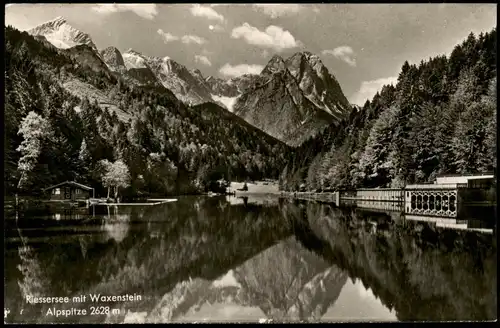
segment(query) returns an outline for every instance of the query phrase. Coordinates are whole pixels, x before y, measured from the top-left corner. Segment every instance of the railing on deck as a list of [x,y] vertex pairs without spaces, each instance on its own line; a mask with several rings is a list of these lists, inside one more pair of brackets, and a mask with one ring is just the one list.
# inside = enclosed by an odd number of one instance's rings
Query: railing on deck
[[[358,207],[367,207],[371,206],[366,202],[377,202],[377,208],[394,209],[404,206],[404,212],[408,214],[447,217],[457,217],[458,207],[459,200],[465,200],[466,196],[470,193],[467,188],[467,184],[459,183],[461,184],[430,184],[408,185],[404,189],[388,188],[346,190],[340,191],[339,198],[340,202],[353,201],[359,202]],[[380,204],[385,202],[398,204],[393,206],[385,206]]]
[[340,199],[349,200],[354,200],[379,201],[386,202],[384,201],[395,202],[402,202],[404,199],[404,193],[402,189],[389,188],[379,189],[358,189],[355,191],[342,191],[340,194]]

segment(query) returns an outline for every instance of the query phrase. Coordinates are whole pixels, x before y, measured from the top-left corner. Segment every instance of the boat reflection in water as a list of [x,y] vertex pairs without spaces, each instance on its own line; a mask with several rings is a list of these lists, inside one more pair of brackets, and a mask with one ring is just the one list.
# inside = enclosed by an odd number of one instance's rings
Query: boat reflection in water
[[[53,219],[53,213],[20,216],[20,221],[6,218],[5,285],[5,323],[127,323],[205,322],[299,322],[450,320],[491,320],[496,318],[496,229],[488,228],[488,211],[481,214],[483,227],[457,220],[428,222],[419,217],[417,221],[396,211],[355,207],[340,208],[315,202],[251,196],[245,199],[218,197],[180,197],[178,202],[151,206],[121,206],[117,208],[97,206],[82,220],[63,223]],[[26,296],[77,296],[90,294],[113,295],[140,295],[142,299],[130,302],[47,304],[27,304]],[[48,309],[83,309],[94,305],[108,306],[111,312],[107,315],[55,317],[47,314]],[[37,224],[41,219],[52,224]]]

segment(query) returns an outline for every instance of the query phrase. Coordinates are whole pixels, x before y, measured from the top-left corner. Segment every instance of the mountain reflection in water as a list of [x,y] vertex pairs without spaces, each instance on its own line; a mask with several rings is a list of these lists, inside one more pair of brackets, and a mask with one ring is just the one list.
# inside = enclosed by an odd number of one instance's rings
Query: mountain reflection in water
[[[5,282],[5,307],[8,311],[5,323],[37,323],[72,322],[89,323],[225,321],[349,321],[372,320],[378,321],[441,320],[490,320],[496,318],[496,236],[473,231],[444,229],[427,222],[405,220],[399,214],[369,212],[356,208],[341,209],[320,203],[264,197],[240,199],[232,197],[181,197],[177,202],[154,206],[98,206],[88,210],[81,220],[54,220],[54,212],[24,213],[17,222],[10,217],[6,221]],[[43,304],[29,304],[25,302],[26,296],[78,296],[83,294],[120,295],[135,293],[143,298],[135,302],[98,304],[121,310],[119,314],[57,317],[46,315],[48,309],[89,308],[93,303]]]

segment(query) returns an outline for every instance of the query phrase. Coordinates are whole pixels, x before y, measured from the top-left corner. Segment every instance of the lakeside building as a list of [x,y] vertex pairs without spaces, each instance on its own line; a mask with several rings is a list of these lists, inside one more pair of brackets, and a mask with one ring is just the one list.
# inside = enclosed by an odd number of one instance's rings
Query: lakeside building
[[74,181],[67,181],[45,188],[43,192],[49,193],[49,199],[55,201],[69,201],[88,200],[94,197],[94,188],[78,183]]

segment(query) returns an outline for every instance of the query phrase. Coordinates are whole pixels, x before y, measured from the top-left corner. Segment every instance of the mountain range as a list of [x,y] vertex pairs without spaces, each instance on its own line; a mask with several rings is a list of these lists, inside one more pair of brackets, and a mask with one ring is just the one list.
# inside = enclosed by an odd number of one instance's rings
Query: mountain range
[[180,100],[188,105],[193,106],[208,102],[213,102],[240,116],[249,123],[291,146],[297,146],[309,138],[314,136],[332,123],[337,122],[350,113],[352,107],[344,95],[338,82],[323,64],[318,56],[307,52],[299,52],[286,59],[274,55],[260,74],[248,74],[228,79],[211,76],[204,77],[198,69],[189,69],[168,57],[156,57],[148,56],[132,49],[123,52],[111,46],[99,51],[89,35],[70,26],[64,18],[58,17],[27,31],[31,35],[44,39],[57,48],[69,50],[72,57],[82,64],[89,66],[96,71],[120,76],[127,81],[139,85],[162,86],[170,90]]

